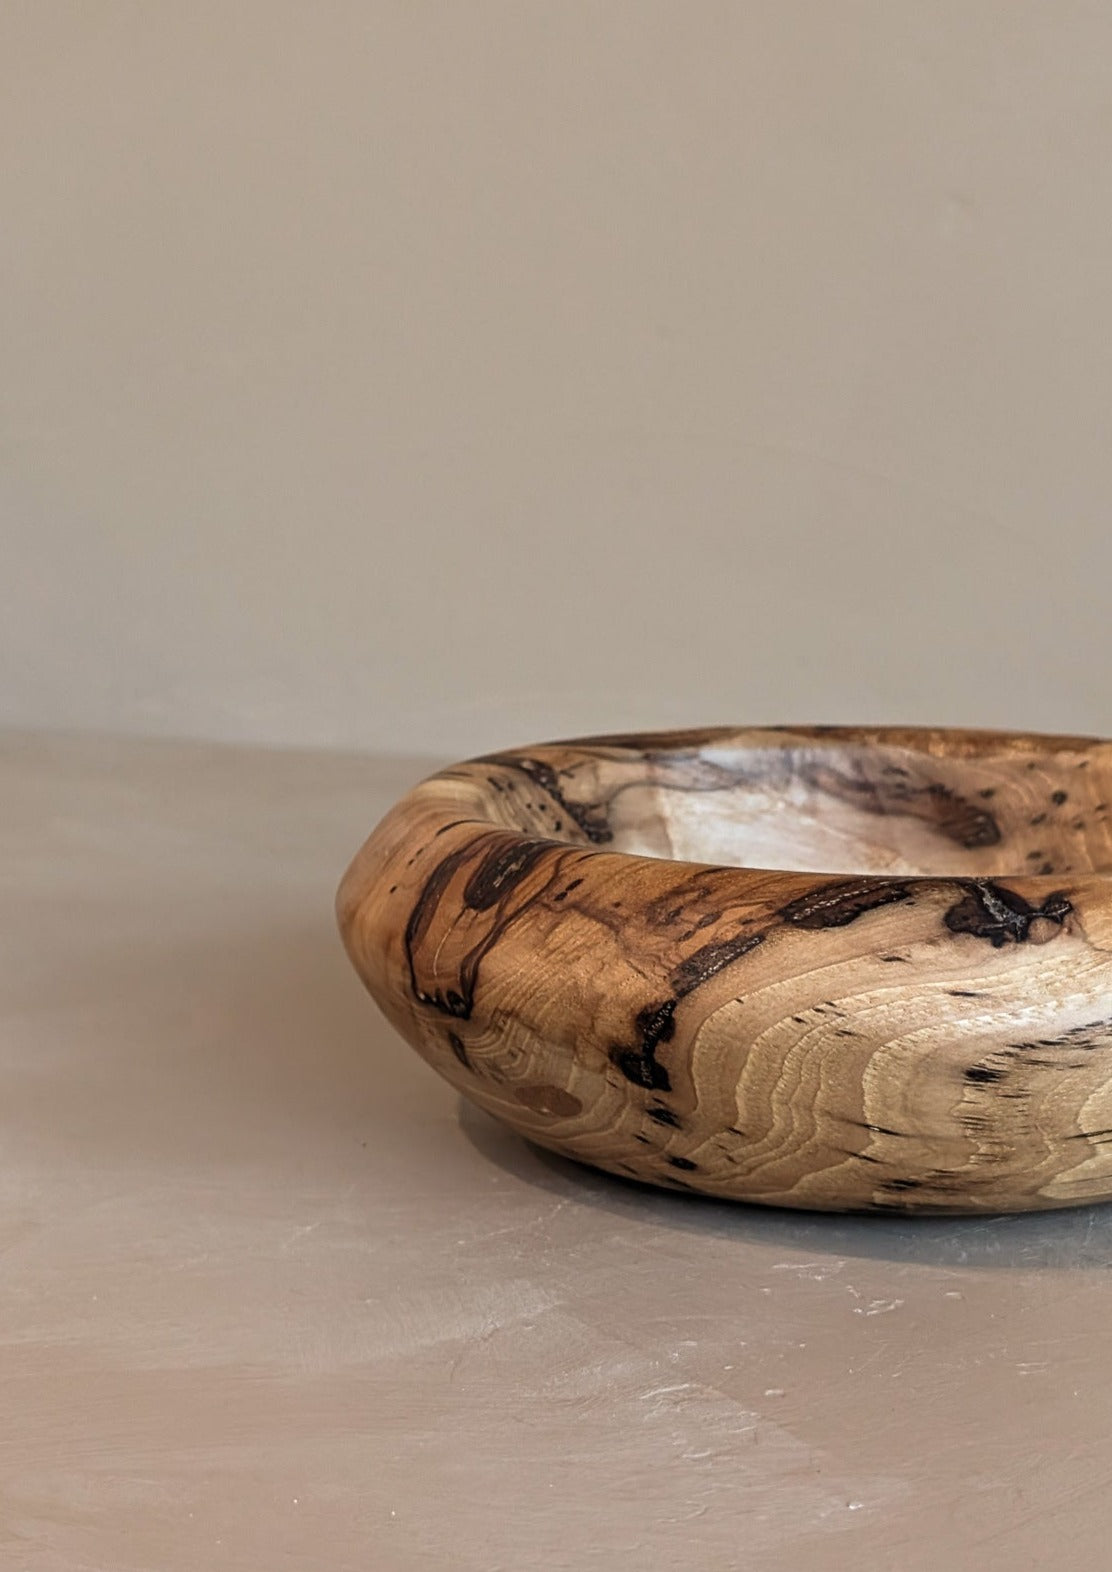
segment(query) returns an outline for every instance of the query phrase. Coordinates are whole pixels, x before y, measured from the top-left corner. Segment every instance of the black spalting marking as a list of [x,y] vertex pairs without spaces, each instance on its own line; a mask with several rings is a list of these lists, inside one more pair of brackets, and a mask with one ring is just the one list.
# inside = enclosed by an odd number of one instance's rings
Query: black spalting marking
[[669,1155],[667,1158],[668,1163],[672,1166],[685,1171],[696,1171],[698,1166],[696,1163],[684,1157]]
[[501,845],[495,845],[481,860],[466,882],[463,894],[464,903],[474,911],[485,911],[494,906],[501,897],[527,876],[536,864],[550,852],[547,842],[511,840]]
[[999,1082],[1005,1078],[1005,1071],[997,1067],[982,1064],[971,1066],[965,1070],[964,1077],[966,1081],[976,1084],[989,1084]]
[[1112,1034],[1112,1018],[1103,1018],[1074,1027],[1059,1035],[1008,1044],[1009,1048],[1025,1053],[1050,1048],[1068,1048],[1080,1050],[1094,1050],[1107,1048]]
[[[1085,1060],[1049,1059],[1029,1054],[1025,1061],[1025,1068],[1031,1067],[1045,1069],[1056,1072],[1067,1070],[1084,1070],[1090,1067]],[[1075,1046],[1081,1050],[1093,1045],[1079,1044]]]
[[912,899],[912,891],[906,882],[881,879],[852,880],[820,886],[795,899],[780,909],[780,917],[794,926],[811,930],[846,926],[867,912],[883,906]]
[[1064,892],[1053,892],[1037,907],[1014,891],[991,880],[965,880],[956,882],[965,892],[962,898],[945,913],[944,923],[952,933],[966,933],[989,940],[997,949],[1009,941],[1019,943],[1028,940],[1032,923],[1038,919],[1048,920],[1060,928],[1073,909]]
[[671,1082],[666,1069],[657,1062],[655,1056],[658,1044],[671,1040],[675,1030],[674,1014],[678,1000],[673,998],[654,1005],[648,1005],[640,1011],[636,1019],[636,1026],[641,1035],[640,1045],[633,1049],[620,1047],[613,1051],[613,1060],[628,1080],[634,1084],[652,1090],[671,1091]]
[[674,967],[669,978],[674,996],[661,1002],[645,1006],[638,1014],[635,1025],[642,1038],[636,1049],[618,1043],[611,1051],[611,1058],[628,1080],[641,1087],[666,1091],[672,1089],[668,1072],[655,1058],[658,1044],[671,1040],[675,1029],[674,1014],[679,1003],[721,970],[757,947],[765,937],[763,933],[746,932],[724,940],[713,941],[701,947]]
[[[553,865],[546,879],[542,878],[531,899],[541,899],[555,883],[564,883],[567,860],[584,854],[574,848],[543,840],[524,841],[508,832],[494,830],[475,837],[446,855],[426,878],[407,920],[404,943],[412,994],[417,1001],[453,1018],[467,1019],[471,1016],[481,961],[530,902],[512,899],[516,889],[544,858]],[[438,906],[453,879],[465,868],[469,870],[463,893],[464,907],[461,914],[479,925],[474,941],[455,965],[452,986],[424,989],[419,975],[421,949]]]
[[584,882],[582,878],[575,878],[568,883],[564,890],[559,892],[555,899],[562,901]]
[[971,990],[957,989],[952,989],[947,991],[951,997],[960,998],[981,998],[985,996],[983,993]]
[[683,998],[724,968],[757,947],[764,939],[763,933],[745,933],[728,939],[710,942],[688,956],[673,969],[670,980],[678,998]]
[[466,1048],[459,1036],[454,1031],[448,1031],[448,1041],[456,1058],[467,1070],[473,1070]]
[[608,843],[614,838],[607,821],[606,804],[587,804],[576,802],[566,797],[561,787],[557,771],[547,762],[522,754],[502,753],[482,756],[473,762],[499,766],[519,771],[524,774],[550,797],[572,821],[589,841],[595,844]]
[[420,1002],[431,1005],[443,1013],[465,1018],[470,1015],[471,1001],[451,989],[446,996],[428,994],[421,989],[417,980],[414,958],[415,950],[426,932],[441,898],[453,877],[474,853],[474,843],[469,843],[448,854],[428,876],[410,913],[405,932],[404,943],[409,970],[411,991]]
[[649,1117],[659,1124],[675,1128],[682,1128],[680,1118],[670,1109],[663,1105],[654,1105],[647,1109]]
[[812,787],[837,797],[861,811],[875,814],[915,817],[929,824],[947,838],[966,849],[977,849],[999,844],[1002,838],[997,820],[989,810],[971,802],[939,781],[916,787],[903,781],[844,774],[829,766],[818,764],[802,770],[801,775]]
[[559,746],[576,747],[597,746],[632,751],[643,754],[653,753],[688,752],[736,735],[734,728],[721,726],[635,733],[602,734],[561,740]]

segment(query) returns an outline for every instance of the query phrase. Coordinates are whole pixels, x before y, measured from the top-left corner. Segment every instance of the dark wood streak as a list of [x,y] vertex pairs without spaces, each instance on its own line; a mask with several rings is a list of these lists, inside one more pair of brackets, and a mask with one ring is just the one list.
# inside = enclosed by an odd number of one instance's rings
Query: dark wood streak
[[1022,943],[1031,939],[1039,922],[1051,925],[1051,930],[1060,930],[1073,908],[1064,892],[1058,891],[1048,895],[1040,905],[1034,905],[1021,895],[996,881],[954,881],[964,892],[961,899],[944,914],[945,925],[952,933],[968,933],[987,940],[997,949],[1009,942]]
[[1013,1043],[1008,1046],[1021,1052],[1050,1048],[1090,1049],[1095,1050],[1108,1047],[1112,1041],[1112,1018],[1101,1018],[1080,1025],[1057,1035]]
[[465,1069],[472,1070],[473,1068],[465,1046],[456,1032],[449,1031],[448,1036],[449,1044],[455,1056]]
[[885,775],[874,777],[850,775],[825,764],[803,766],[801,774],[815,788],[870,814],[911,816],[926,823],[964,849],[986,848],[998,844],[1002,837],[996,817],[988,809],[971,802],[940,781],[919,785]]
[[681,961],[672,971],[671,980],[677,999],[684,998],[723,969],[749,953],[764,941],[765,934],[761,932],[745,932],[735,936],[709,942]]
[[663,753],[670,756],[682,751],[696,750],[736,736],[735,729],[727,726],[712,726],[673,731],[632,733],[618,733],[562,739],[558,746],[580,750],[606,748],[627,751],[640,755]]
[[912,900],[912,890],[906,881],[873,880],[857,880],[821,885],[790,902],[779,910],[785,922],[797,927],[814,930],[848,925],[867,912],[882,906]]
[[524,878],[540,859],[550,852],[550,847],[542,841],[518,843],[511,840],[495,846],[482,858],[469,877],[463,891],[463,899],[466,905],[476,912],[489,910]]
[[607,822],[605,804],[578,802],[567,796],[561,786],[557,772],[549,763],[526,754],[497,753],[480,756],[473,763],[496,765],[508,770],[519,772],[548,795],[578,828],[589,842],[599,845],[612,841],[613,835]]
[[638,1045],[632,1048],[618,1044],[611,1049],[611,1057],[628,1081],[645,1089],[667,1092],[671,1090],[671,1081],[667,1071],[656,1059],[656,1052],[660,1043],[670,1041],[675,1031],[674,1013],[679,1000],[672,998],[658,1004],[645,1006],[637,1015],[636,1027],[641,1037]]
[[647,1005],[639,1012],[635,1023],[641,1039],[636,1047],[617,1044],[611,1051],[612,1059],[628,1080],[646,1089],[669,1091],[672,1084],[668,1072],[656,1057],[658,1046],[672,1039],[675,1028],[674,1013],[680,1002],[721,970],[755,949],[766,938],[762,932],[746,932],[729,938],[705,944],[678,964],[671,973],[672,997],[660,1003]]
[[[566,865],[575,855],[575,849],[560,843],[543,841],[523,842],[511,833],[498,830],[480,833],[446,855],[426,878],[406,924],[404,946],[412,995],[420,1003],[455,1018],[469,1019],[473,1011],[480,963],[528,906],[554,892],[554,886],[566,878]],[[425,986],[420,978],[423,943],[437,911],[452,885],[465,870],[469,870],[461,894],[461,903],[477,925],[474,938],[451,969],[453,986]],[[511,900],[538,869],[546,869],[538,884],[525,892],[519,905]],[[428,959],[435,966],[436,954]]]
[[463,995],[454,993],[448,997],[425,992],[418,984],[414,957],[417,948],[426,933],[444,893],[458,869],[465,865],[474,848],[470,843],[451,852],[439,862],[422,886],[420,893],[410,912],[404,935],[404,947],[408,965],[411,991],[419,1002],[430,1005],[446,1014],[464,1017],[470,1014],[470,1002]]

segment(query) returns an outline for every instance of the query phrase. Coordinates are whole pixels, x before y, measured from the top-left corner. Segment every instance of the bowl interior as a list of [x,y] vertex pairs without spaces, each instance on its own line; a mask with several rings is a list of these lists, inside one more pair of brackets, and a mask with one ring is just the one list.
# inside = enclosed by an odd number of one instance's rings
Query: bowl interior
[[981,732],[825,728],[802,731],[713,734],[697,745],[643,747],[634,764],[611,751],[597,766],[608,797],[607,816],[613,849],[701,862],[827,873],[992,876],[1057,875],[1112,871],[1112,745],[1092,740]]

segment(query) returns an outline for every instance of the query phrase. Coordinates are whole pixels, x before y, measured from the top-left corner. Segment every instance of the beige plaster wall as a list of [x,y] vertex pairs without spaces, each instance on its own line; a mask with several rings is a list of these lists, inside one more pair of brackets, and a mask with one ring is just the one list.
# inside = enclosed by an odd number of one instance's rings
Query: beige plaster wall
[[447,753],[564,732],[698,720],[899,719],[1112,731],[1107,675],[1112,464],[1112,10],[1099,4],[797,0],[751,3],[195,0],[189,2],[0,4],[0,558],[0,721]]

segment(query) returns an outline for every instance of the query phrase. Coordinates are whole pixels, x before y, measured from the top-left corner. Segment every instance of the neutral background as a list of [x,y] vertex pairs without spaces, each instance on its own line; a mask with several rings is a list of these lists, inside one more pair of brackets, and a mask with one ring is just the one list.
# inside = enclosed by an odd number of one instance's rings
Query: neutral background
[[702,721],[896,719],[1112,732],[1108,590],[1112,571],[1112,5],[971,0],[590,0],[0,0],[0,726],[0,793],[0,1567],[9,1572],[560,1572],[1027,1572],[1108,1565],[1112,1468],[1112,1209],[975,1221],[813,1217],[667,1196],[545,1157],[461,1101],[378,1016],[341,953],[331,909],[339,873],[377,817],[439,757],[574,732]]
[[189,5],[4,0],[0,7],[2,529],[1,720],[24,724],[452,754],[572,731],[699,720],[896,719],[1112,731],[1107,675],[1112,368],[1112,11],[1104,4],[788,0],[730,3],[194,0]]

